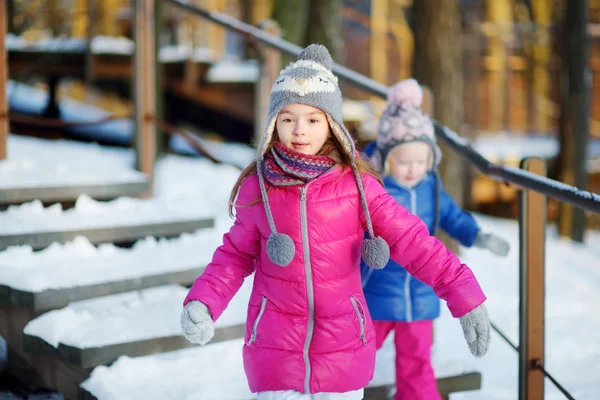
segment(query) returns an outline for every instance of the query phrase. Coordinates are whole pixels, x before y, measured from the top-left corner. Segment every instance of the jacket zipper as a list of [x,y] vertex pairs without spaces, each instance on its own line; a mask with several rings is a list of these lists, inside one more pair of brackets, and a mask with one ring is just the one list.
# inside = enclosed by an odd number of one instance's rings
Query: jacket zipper
[[365,333],[365,327],[366,323],[364,314],[364,310],[362,307],[361,303],[353,296],[351,296],[351,301],[354,309],[358,318],[360,326],[360,338],[364,345],[368,345],[367,344]]
[[312,270],[310,260],[310,253],[308,233],[307,211],[306,202],[306,194],[309,183],[305,186],[300,188],[300,207],[301,227],[303,251],[306,277],[306,281],[308,305],[308,312],[309,310],[308,320],[307,335],[305,341],[303,352],[303,356],[305,364],[305,379],[304,386],[306,394],[310,394],[310,386],[311,368],[309,354],[309,349],[314,331],[314,291],[312,279]]
[[[406,322],[413,322],[412,308],[410,288],[411,279],[412,279],[411,275],[407,272],[405,282],[405,293],[406,315]],[[417,205],[416,192],[414,189],[410,189],[410,196],[411,204],[410,211],[413,215],[417,216]]]
[[256,341],[257,332],[257,328],[265,310],[267,301],[267,297],[263,295],[261,302],[261,304],[259,312],[256,319],[255,319],[252,330],[251,336],[247,343],[248,346],[252,343]]

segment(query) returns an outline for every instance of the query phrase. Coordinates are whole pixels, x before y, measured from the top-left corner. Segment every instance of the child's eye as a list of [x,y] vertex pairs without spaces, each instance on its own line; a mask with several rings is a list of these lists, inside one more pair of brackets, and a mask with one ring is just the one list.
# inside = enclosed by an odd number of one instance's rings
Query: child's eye
[[316,123],[320,122],[319,121],[318,119],[310,119],[309,122],[313,124]]
[[285,118],[281,120],[283,121],[281,122],[289,122],[293,121],[289,118]]

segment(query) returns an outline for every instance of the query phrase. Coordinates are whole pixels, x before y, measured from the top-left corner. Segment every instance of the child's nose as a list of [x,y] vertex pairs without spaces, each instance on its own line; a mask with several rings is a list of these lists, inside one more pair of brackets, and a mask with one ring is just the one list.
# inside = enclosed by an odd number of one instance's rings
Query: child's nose
[[294,127],[293,134],[296,135],[301,135],[304,133],[304,129],[303,125],[299,122],[296,122],[295,126]]

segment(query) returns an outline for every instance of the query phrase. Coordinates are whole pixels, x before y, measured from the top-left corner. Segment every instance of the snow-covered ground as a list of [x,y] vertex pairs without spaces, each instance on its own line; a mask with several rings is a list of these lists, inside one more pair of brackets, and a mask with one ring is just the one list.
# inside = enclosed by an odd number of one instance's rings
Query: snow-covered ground
[[[578,400],[600,399],[600,318],[594,310],[600,293],[600,232],[588,232],[584,246],[565,239],[557,238],[553,228],[548,228],[546,254],[546,310],[545,314],[546,340],[546,369]],[[490,317],[514,344],[518,344],[519,271],[518,266],[518,227],[514,221],[477,216],[485,229],[503,236],[511,242],[512,250],[506,259],[494,258],[481,249],[465,249],[461,258],[473,268],[488,298]],[[447,348],[455,361],[467,361],[483,373],[483,388],[480,392],[457,394],[452,398],[463,400],[469,399],[488,400],[517,399],[518,360],[517,353],[497,335],[493,336],[490,351],[483,359],[472,358],[463,344],[456,345],[461,339],[462,335],[459,325],[449,317],[446,309],[443,316],[437,323],[436,330],[437,349]],[[546,400],[561,400],[565,397],[546,379]]]

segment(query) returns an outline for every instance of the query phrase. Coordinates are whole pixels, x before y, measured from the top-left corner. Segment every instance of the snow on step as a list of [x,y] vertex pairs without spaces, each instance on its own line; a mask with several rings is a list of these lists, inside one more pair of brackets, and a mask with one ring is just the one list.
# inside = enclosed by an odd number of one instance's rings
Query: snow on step
[[255,60],[247,60],[225,59],[212,65],[208,70],[205,77],[206,81],[212,83],[252,83],[256,82],[259,76],[259,67]]
[[242,364],[242,354],[243,338],[207,345],[149,356],[134,358],[122,356],[110,367],[100,366],[95,368],[89,378],[81,384],[81,388],[89,395],[85,399],[112,400],[135,399],[222,400],[247,400],[255,398],[248,387]]
[[170,239],[149,237],[138,241],[130,248],[120,248],[110,244],[103,244],[97,247],[93,245],[84,237],[78,237],[74,240],[63,245],[56,243],[41,251],[33,251],[31,246],[16,246],[0,252],[0,302],[6,302],[37,310],[45,310],[62,307],[73,301],[171,283],[190,284],[209,262],[215,249],[222,243],[222,235],[228,228],[230,221],[224,218],[213,228],[199,230],[191,234],[183,234],[177,238]]
[[134,196],[149,189],[146,175],[133,169],[130,160],[124,156],[128,150],[124,149],[112,149],[89,143],[82,143],[63,140],[48,140],[12,135],[8,136],[8,159],[0,161],[0,203],[21,203],[37,199],[47,202],[54,201],[74,200],[82,193],[98,199],[110,199],[122,196]]
[[64,211],[60,203],[46,207],[38,200],[18,206],[11,206],[4,212],[0,212],[0,250],[12,246],[26,244],[37,250],[43,248],[54,242],[63,243],[80,235],[86,236],[92,243],[130,241],[151,235],[156,236],[172,236],[184,232],[192,232],[197,229],[214,226],[214,220],[206,210],[177,202],[167,202],[154,199],[143,200],[123,197],[106,203],[96,201],[85,195],[81,195],[77,200],[74,208]]
[[[110,363],[122,355],[139,356],[183,348],[191,346],[182,335],[179,321],[183,300],[188,292],[187,288],[175,284],[109,296],[71,303],[64,309],[48,312],[29,322],[24,329],[24,346],[27,351],[38,352],[87,368]],[[252,286],[252,278],[249,278],[229,304],[228,308],[216,324],[214,342],[238,338],[244,336],[246,311]]]

